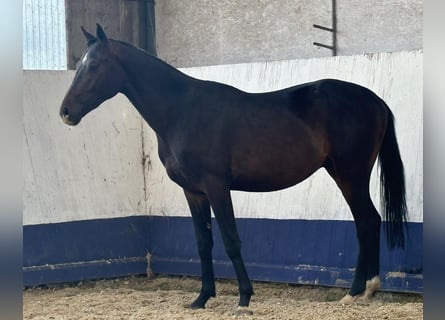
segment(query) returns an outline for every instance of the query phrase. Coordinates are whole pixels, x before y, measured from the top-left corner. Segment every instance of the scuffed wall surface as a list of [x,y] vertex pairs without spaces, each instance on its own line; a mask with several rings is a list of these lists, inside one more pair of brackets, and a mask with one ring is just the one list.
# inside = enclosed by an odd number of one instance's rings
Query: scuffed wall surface
[[[408,206],[410,213],[409,220],[415,222],[423,221],[423,130],[422,51],[414,51],[357,56],[282,61],[278,62],[226,65],[181,69],[186,73],[197,78],[224,82],[249,92],[258,92],[269,91],[323,78],[335,78],[355,82],[371,89],[386,101],[395,115],[397,136],[406,173]],[[267,193],[232,192],[236,217],[247,218],[352,220],[352,216],[343,197],[334,182],[322,168],[316,174],[298,185],[282,191]],[[146,153],[151,156],[150,170],[146,172],[148,185],[147,204],[148,212],[155,215],[186,216],[190,214],[183,193],[166,175],[157,157],[152,155],[156,154],[157,145],[152,130],[145,126],[146,137],[145,141]],[[379,208],[379,184],[375,167],[371,183],[371,193],[377,208]]]
[[60,104],[74,76],[74,72],[29,71],[24,73],[24,90],[23,94],[24,116],[24,164],[23,221],[24,225],[103,218],[109,218],[133,215],[146,214],[143,200],[143,180],[141,160],[141,118],[124,96],[120,95],[106,102],[99,108],[85,117],[77,127],[70,127],[64,124],[58,115]]
[[[328,27],[332,26],[331,11],[331,0],[248,0],[222,1],[200,0],[190,1],[158,0],[155,6],[158,56],[177,67],[194,67],[207,65],[226,64],[320,57],[332,55],[330,50],[314,46],[313,41],[331,45],[331,33],[313,28],[313,23]],[[422,40],[423,0],[381,0],[369,1],[351,0],[349,1],[337,1],[337,27],[338,55],[354,55],[368,53],[422,49]]]

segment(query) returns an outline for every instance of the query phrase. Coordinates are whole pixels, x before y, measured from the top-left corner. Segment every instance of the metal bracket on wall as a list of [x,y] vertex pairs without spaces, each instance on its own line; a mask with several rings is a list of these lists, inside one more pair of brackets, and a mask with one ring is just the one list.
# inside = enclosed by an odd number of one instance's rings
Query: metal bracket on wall
[[332,55],[335,56],[337,55],[337,39],[336,35],[337,31],[336,10],[336,0],[332,0],[332,28],[327,27],[316,24],[313,24],[313,27],[316,28],[323,30],[328,31],[332,33],[332,45],[328,45],[319,43],[317,42],[313,42],[313,46],[314,45],[332,50]]

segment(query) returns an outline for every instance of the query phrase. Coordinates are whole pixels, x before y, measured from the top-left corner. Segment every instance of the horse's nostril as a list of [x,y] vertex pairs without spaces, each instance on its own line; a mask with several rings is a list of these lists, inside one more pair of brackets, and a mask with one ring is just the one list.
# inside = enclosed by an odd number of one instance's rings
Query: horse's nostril
[[62,113],[63,116],[68,116],[69,113],[68,108],[64,107]]

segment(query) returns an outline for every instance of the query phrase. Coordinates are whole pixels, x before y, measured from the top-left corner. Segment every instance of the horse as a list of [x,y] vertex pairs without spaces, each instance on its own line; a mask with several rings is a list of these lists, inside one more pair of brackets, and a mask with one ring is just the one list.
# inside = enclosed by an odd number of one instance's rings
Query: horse
[[59,114],[65,124],[73,126],[78,124],[84,116],[118,93],[125,95],[156,134],[158,145],[158,155],[170,179],[182,188],[192,216],[201,268],[201,289],[198,296],[188,307],[204,308],[207,300],[216,296],[212,252],[211,207],[221,233],[226,252],[231,261],[237,277],[239,289],[238,308],[248,307],[253,290],[241,253],[241,244],[236,225],[230,191],[267,192],[283,189],[303,181],[320,168],[324,168],[337,184],[353,215],[359,246],[359,250],[353,282],[348,292],[339,302],[347,303],[370,298],[380,286],[379,269],[379,250],[381,218],[370,197],[369,189],[370,175],[377,158],[380,166],[381,194],[387,246],[391,249],[405,247],[404,232],[407,217],[404,170],[394,129],[394,116],[385,102],[369,89],[353,83],[332,79],[323,79],[267,93],[248,93],[226,84],[196,79],[186,75],[152,55],[125,42],[108,38],[98,23],[95,36],[80,27],[87,41],[87,48],[77,65],[77,71],[60,107]]

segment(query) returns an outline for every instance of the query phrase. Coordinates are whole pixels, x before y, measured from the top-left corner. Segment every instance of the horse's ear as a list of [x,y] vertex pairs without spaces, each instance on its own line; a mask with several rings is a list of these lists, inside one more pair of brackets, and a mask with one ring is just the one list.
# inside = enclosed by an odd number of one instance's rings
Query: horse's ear
[[93,42],[97,40],[94,36],[85,30],[83,26],[81,26],[81,28],[82,32],[87,40],[88,44],[89,43]]
[[99,40],[99,41],[103,42],[107,42],[108,39],[104,31],[101,26],[97,23],[96,22],[97,27],[96,31],[96,35]]

